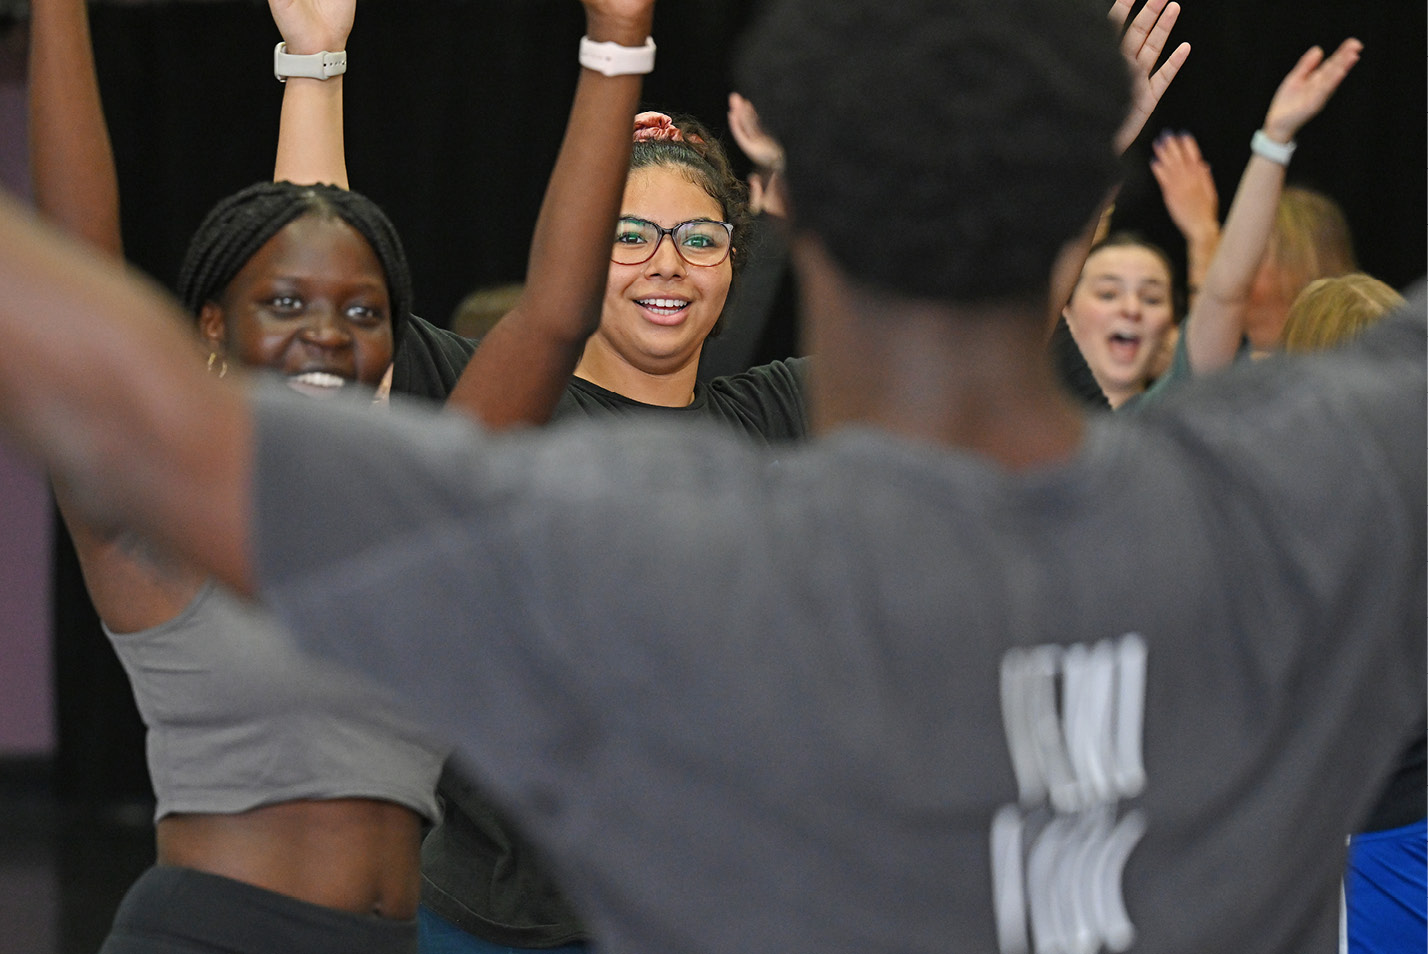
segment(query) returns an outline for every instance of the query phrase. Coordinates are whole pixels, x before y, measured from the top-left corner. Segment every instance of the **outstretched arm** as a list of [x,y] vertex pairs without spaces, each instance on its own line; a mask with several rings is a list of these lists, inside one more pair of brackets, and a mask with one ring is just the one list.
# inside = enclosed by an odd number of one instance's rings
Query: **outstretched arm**
[[1190,302],[1193,306],[1219,242],[1220,232],[1218,195],[1209,165],[1203,158],[1194,137],[1187,133],[1178,134],[1165,132],[1152,143],[1153,157],[1150,166],[1153,175],[1159,185],[1166,208],[1172,220],[1187,242],[1187,283]]
[[[447,403],[494,428],[543,423],[554,409],[583,350],[586,339],[598,327],[616,220],[620,212],[632,143],[633,122],[643,81],[640,75],[610,76],[582,67],[567,128],[538,216],[532,241],[524,292],[514,307],[481,342]],[[649,35],[655,0],[584,0],[588,37],[595,42],[612,41],[625,47],[640,47]]]
[[[1131,108],[1112,142],[1116,153],[1121,155],[1132,145],[1162,97],[1190,55],[1190,44],[1182,42],[1157,66],[1181,9],[1175,0],[1148,0],[1127,27],[1126,22],[1136,0],[1116,0],[1107,15],[1111,22],[1121,33],[1120,50],[1130,67],[1132,77]],[[1054,329],[1062,309],[1070,298],[1090,250],[1097,236],[1103,232],[1119,187],[1110,192],[1080,234],[1065,245],[1054,266],[1050,279],[1048,336]]]
[[[1243,334],[1245,312],[1253,280],[1268,244],[1285,178],[1286,164],[1252,153],[1233,199],[1217,248],[1184,331],[1187,355],[1195,373],[1205,373],[1228,365],[1238,351]],[[1319,113],[1359,58],[1362,43],[1350,37],[1328,59],[1317,45],[1305,53],[1279,86],[1271,102],[1261,131],[1273,143],[1288,144],[1308,121]]]
[[34,456],[68,492],[69,505],[95,526],[136,528],[165,549],[246,592],[251,590],[248,537],[251,419],[240,385],[206,374],[202,352],[179,308],[164,291],[126,271],[113,257],[101,257],[31,218],[11,197],[0,195],[0,386],[0,431]]
[[[301,184],[324,183],[347,188],[343,118],[343,75],[326,78],[289,77],[284,86],[274,180]],[[269,0],[269,6],[288,53],[301,55],[344,51],[354,20],[355,0]]]
[[65,230],[116,258],[122,255],[117,177],[98,87],[85,0],[31,0],[29,67],[29,152],[35,203],[41,214]]

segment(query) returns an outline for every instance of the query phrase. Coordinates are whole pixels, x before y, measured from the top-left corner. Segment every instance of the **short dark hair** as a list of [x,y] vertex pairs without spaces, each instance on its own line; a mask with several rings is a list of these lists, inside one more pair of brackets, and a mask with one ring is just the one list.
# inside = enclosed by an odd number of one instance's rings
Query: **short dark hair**
[[186,308],[195,316],[207,301],[214,300],[252,257],[271,238],[292,221],[308,214],[336,217],[363,235],[381,264],[387,281],[394,346],[398,341],[413,306],[412,282],[407,260],[394,225],[373,201],[358,193],[328,185],[299,185],[289,182],[259,182],[221,200],[206,215],[191,240],[179,273],[176,292]]
[[753,101],[765,126],[784,146],[796,228],[816,234],[851,280],[908,297],[963,301],[1023,298],[1046,288],[1057,252],[1087,221],[1117,174],[1112,138],[1129,110],[1129,74],[1104,13],[1088,0],[775,0],[746,36],[735,65],[739,88]]

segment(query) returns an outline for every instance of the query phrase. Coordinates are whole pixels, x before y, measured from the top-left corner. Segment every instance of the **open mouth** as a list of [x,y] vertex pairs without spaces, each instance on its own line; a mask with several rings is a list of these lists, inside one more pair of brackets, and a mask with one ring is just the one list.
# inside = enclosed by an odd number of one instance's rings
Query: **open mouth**
[[690,305],[689,300],[676,298],[648,298],[636,300],[636,304],[641,307],[649,318],[657,324],[675,324],[680,321]]
[[329,397],[337,394],[347,385],[347,380],[339,375],[320,371],[311,371],[289,376],[287,380],[288,386],[299,393],[315,397]]
[[1138,336],[1119,333],[1114,333],[1109,336],[1108,347],[1112,357],[1119,361],[1129,362],[1135,360],[1141,345],[1141,340]]

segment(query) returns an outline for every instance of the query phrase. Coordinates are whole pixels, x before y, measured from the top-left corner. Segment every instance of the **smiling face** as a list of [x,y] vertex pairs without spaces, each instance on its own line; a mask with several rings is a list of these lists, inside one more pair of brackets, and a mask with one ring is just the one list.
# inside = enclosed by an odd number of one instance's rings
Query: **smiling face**
[[1170,270],[1160,256],[1148,248],[1134,245],[1109,245],[1096,250],[1086,261],[1080,280],[1064,313],[1071,331],[1092,372],[1114,407],[1144,389],[1149,381],[1154,360],[1173,321]]
[[[590,340],[579,373],[612,390],[609,374],[599,373],[621,364],[650,376],[695,371],[702,346],[724,308],[733,274],[731,258],[715,266],[691,266],[679,256],[670,237],[666,236],[651,259],[638,265],[610,264],[600,327]],[[639,167],[629,175],[620,214],[669,228],[691,220],[723,221],[725,215],[718,202],[679,170],[666,166]]]
[[376,387],[392,359],[393,343],[388,287],[382,265],[363,235],[339,218],[308,214],[291,222],[260,247],[217,298],[201,307],[199,329],[211,347],[243,365],[271,368],[285,374],[292,388],[317,397],[335,394],[353,382]]

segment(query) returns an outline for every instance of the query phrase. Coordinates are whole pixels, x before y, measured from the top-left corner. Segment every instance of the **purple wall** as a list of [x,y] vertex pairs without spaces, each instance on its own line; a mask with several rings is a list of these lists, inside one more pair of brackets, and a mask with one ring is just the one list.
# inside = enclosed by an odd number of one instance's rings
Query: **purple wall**
[[[52,695],[50,600],[50,514],[47,490],[42,476],[8,447],[0,443],[0,758],[18,756],[50,756],[56,747]],[[24,31],[15,30],[0,38],[0,183],[13,192],[27,192],[28,178],[25,154],[25,101],[23,79]]]

